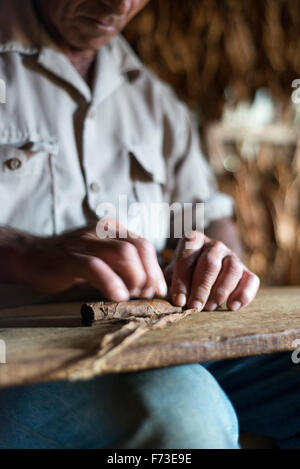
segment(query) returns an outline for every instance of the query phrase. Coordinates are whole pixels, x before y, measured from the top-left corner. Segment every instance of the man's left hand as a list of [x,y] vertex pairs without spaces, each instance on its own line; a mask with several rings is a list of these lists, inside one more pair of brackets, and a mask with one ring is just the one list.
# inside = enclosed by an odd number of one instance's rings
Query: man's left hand
[[247,306],[255,297],[260,285],[260,281],[257,275],[249,271],[236,254],[221,242],[209,238],[200,232],[192,232],[179,242],[173,261],[166,269],[165,275],[170,286],[172,300],[175,305],[204,310],[213,311],[226,302],[228,309],[235,311]]

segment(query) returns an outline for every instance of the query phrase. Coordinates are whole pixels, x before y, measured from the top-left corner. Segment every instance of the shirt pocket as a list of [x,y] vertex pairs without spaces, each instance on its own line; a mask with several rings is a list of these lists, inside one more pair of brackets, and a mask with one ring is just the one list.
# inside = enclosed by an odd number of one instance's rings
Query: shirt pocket
[[135,232],[148,239],[154,244],[157,250],[163,249],[169,224],[167,205],[165,201],[166,170],[165,162],[161,152],[150,145],[129,145],[127,149],[130,161],[130,178],[132,187],[131,200],[134,206],[132,210],[129,209],[129,218],[130,229]]
[[26,231],[36,235],[51,235],[55,233],[55,213],[54,192],[53,159],[57,153],[57,148],[56,144],[45,142],[35,142],[29,139],[19,144],[0,144],[0,201],[1,205],[0,216],[0,225],[5,225],[15,229]]
[[130,177],[135,200],[146,204],[159,203],[163,202],[164,198],[163,190],[166,183],[166,174],[165,163],[163,158],[159,151],[152,147],[147,145],[129,145],[127,149],[130,160]]

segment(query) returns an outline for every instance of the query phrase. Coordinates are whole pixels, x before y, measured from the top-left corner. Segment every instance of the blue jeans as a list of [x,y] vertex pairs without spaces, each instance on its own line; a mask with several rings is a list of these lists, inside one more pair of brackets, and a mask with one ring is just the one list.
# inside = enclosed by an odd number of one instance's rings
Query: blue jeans
[[205,365],[218,381],[230,399],[237,413],[241,431],[254,433],[276,439],[280,448],[300,449],[300,364],[296,365],[292,363],[291,353],[277,354],[213,363]]
[[[263,434],[277,439],[282,446],[300,448],[300,369],[291,366],[290,353],[200,365],[193,365],[129,374],[105,376],[88,382],[73,383],[61,382],[4,390],[0,391],[0,448],[134,448],[169,449],[220,448],[237,449],[239,429],[236,415],[231,404],[231,400],[238,414],[242,430]],[[226,389],[227,397],[222,389]]]

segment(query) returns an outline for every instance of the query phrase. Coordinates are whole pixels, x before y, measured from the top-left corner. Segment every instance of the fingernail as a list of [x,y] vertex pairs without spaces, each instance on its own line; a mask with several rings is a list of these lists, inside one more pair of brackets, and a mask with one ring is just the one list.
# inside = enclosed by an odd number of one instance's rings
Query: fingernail
[[128,301],[130,299],[129,296],[128,292],[127,292],[124,290],[118,290],[116,293],[116,301]]
[[189,306],[192,309],[196,309],[200,311],[202,311],[204,306],[201,302],[197,301],[194,301],[190,303]]
[[189,231],[185,233],[185,238],[190,240],[195,238],[196,235],[195,231]]
[[133,297],[138,298],[141,294],[141,289],[137,288],[135,289],[134,289],[131,291],[130,292],[131,297]]
[[177,294],[173,295],[173,301],[175,305],[180,307],[184,307],[186,304],[187,298],[186,300],[186,295],[181,293],[182,294]]
[[232,303],[231,309],[232,311],[236,311],[240,309],[241,309],[242,305],[241,302],[237,301],[236,301]]
[[145,289],[141,292],[141,296],[142,298],[151,299],[153,298],[154,294],[155,293],[153,288],[151,287]]
[[162,281],[162,282],[159,283],[158,287],[159,295],[163,297],[166,297],[168,292],[168,289],[166,283]]
[[216,303],[209,303],[206,308],[207,310],[212,312],[217,310],[218,306]]

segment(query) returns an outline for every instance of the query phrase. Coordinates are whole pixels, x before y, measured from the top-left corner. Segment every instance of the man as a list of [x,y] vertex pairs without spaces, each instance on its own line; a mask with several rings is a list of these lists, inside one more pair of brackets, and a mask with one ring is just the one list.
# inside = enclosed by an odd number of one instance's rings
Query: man
[[[124,227],[116,221],[103,219],[105,229],[117,228],[115,238],[98,236],[98,207],[108,202],[116,206],[121,195],[126,195],[130,203],[139,202],[148,207],[155,203],[205,202],[206,237],[201,231],[187,232],[179,242],[173,261],[165,273],[173,304],[212,311],[225,302],[232,311],[244,307],[255,297],[259,284],[258,278],[245,267],[236,255],[240,250],[236,229],[231,219],[232,207],[229,199],[217,192],[214,177],[200,153],[196,131],[184,106],[176,100],[171,91],[143,67],[118,32],[146,5],[147,0],[44,0],[6,2],[2,0],[2,17],[0,49],[0,77],[6,81],[7,102],[0,115],[0,192],[2,205],[0,216],[0,282],[18,284],[47,295],[60,293],[82,285],[92,286],[104,297],[117,301],[138,297],[167,296],[167,284],[156,255],[167,243],[164,236],[151,242],[133,233],[130,224]],[[0,394],[1,413],[0,447],[76,447],[238,448],[238,428],[232,406],[212,376],[200,365],[143,373],[108,377],[81,384],[60,383],[5,391]]]

